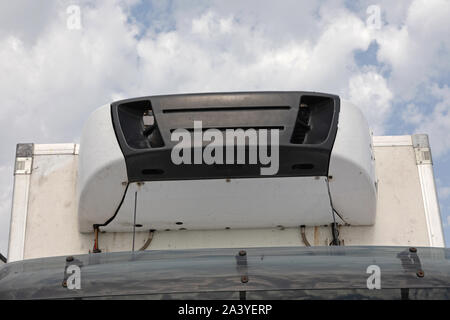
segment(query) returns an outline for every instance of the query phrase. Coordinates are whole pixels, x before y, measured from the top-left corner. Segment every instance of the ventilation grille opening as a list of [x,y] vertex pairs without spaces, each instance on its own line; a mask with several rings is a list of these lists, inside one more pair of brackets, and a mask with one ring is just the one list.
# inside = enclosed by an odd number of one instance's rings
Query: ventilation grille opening
[[[240,126],[229,126],[227,127],[202,127],[202,132],[213,129],[216,130],[226,133],[227,130],[241,130],[245,131],[251,129],[255,130],[257,132],[260,130],[266,130],[268,131],[273,130],[277,130],[281,131],[284,130],[284,126],[246,126],[248,127]],[[189,132],[194,132],[194,128],[190,127],[185,127],[187,128],[174,128],[170,129],[171,134],[172,133],[177,130],[179,129],[183,129],[188,131]]]
[[314,165],[311,163],[304,163],[300,164],[294,164],[292,167],[293,170],[310,170],[314,169]]
[[157,148],[164,147],[164,143],[155,117],[152,108],[150,100],[141,100],[121,104],[118,108],[118,112],[120,125],[128,145],[133,148],[138,149]]
[[158,126],[154,116],[153,112],[150,108],[149,110],[145,111],[143,117],[142,117],[144,128],[143,132],[144,136],[146,136],[152,148],[156,148],[163,147],[164,143]]
[[291,139],[291,143],[296,144],[303,144],[307,133],[310,129],[309,121],[310,115],[311,114],[309,106],[305,104],[300,104],[299,110],[296,121],[293,133]]
[[242,111],[259,111],[282,110],[289,110],[290,106],[279,105],[281,106],[207,106],[192,108],[183,108],[175,107],[168,109],[163,110],[163,113],[185,113],[206,112],[224,112],[231,111],[229,112]]
[[322,96],[308,95],[301,96],[301,98],[298,112],[291,140],[291,144],[319,144],[325,141],[330,131],[334,112],[334,102],[332,98]]
[[142,169],[142,174],[145,175],[160,175],[164,174],[164,170],[160,169],[144,169],[143,171]]

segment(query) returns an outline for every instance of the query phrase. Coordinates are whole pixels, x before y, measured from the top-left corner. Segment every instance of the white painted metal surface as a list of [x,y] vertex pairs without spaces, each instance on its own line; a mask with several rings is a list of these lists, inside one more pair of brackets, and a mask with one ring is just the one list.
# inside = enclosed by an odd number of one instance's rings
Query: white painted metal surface
[[93,224],[102,224],[108,221],[118,209],[126,188],[127,177],[125,161],[117,141],[112,124],[109,104],[95,110],[89,118],[83,130],[83,134],[81,138],[80,159],[78,171],[78,204],[79,230],[82,232],[93,232]]
[[403,146],[412,146],[412,139],[410,135],[402,135],[398,136],[374,136],[373,139],[373,145],[376,147],[383,147],[396,146],[394,147]]
[[276,227],[280,225],[286,227],[295,227],[301,225],[322,225],[332,223],[333,218],[328,196],[325,177],[292,177],[288,178],[224,179],[189,180],[177,181],[155,181],[138,184],[134,183],[130,184],[123,204],[115,219],[102,230],[111,231],[132,231],[134,218],[135,193],[137,197],[136,223],[142,225],[145,230],[154,229],[159,230],[184,228],[190,230],[264,228]]
[[428,137],[427,135],[417,134],[412,136],[412,140],[415,153],[421,187],[424,206],[427,222],[429,240],[431,245],[437,247],[445,247],[442,225],[435,184],[434,175],[432,167],[432,160]]
[[15,175],[14,181],[13,196],[11,219],[10,224],[11,224],[9,238],[8,261],[15,261],[24,259],[24,253],[26,230],[30,189],[30,180],[32,163],[33,159],[31,158],[16,158]]
[[394,147],[405,146],[414,148],[416,162],[421,190],[427,229],[428,229],[428,235],[429,245],[433,247],[445,247],[444,237],[442,223],[436,189],[432,163],[431,152],[427,135],[423,134],[416,134],[411,136],[407,135],[401,136],[378,136],[373,139],[375,147]]
[[421,185],[422,194],[427,220],[428,234],[429,238],[430,246],[437,247],[445,247],[442,224],[436,191],[435,186],[434,176],[431,164],[419,164],[418,168]]
[[413,146],[389,146],[375,147],[374,150],[378,183],[378,194],[377,213],[374,225],[365,227],[346,227],[341,229],[341,236],[345,241],[345,245],[355,245],[359,242],[371,245],[400,246],[430,246],[425,211],[421,191],[420,181]]
[[78,154],[78,147],[79,145],[72,143],[68,143],[64,144],[36,144],[34,148],[34,155],[52,155],[73,154]]
[[345,100],[341,102],[341,108],[337,133],[330,160],[329,174],[332,178],[330,180],[330,190],[334,208],[344,220],[347,224],[356,225],[372,225],[375,221],[377,201],[377,192],[375,170],[375,162],[373,154],[372,139],[367,122],[360,110],[349,102]]
[[233,179],[229,182],[224,179],[145,182],[139,189],[136,183],[130,184],[123,203],[117,211],[124,194],[127,178],[125,160],[122,154],[113,129],[109,107],[105,106],[96,111],[89,119],[83,133],[81,144],[78,187],[79,193],[79,224],[81,232],[92,232],[94,224],[103,224],[113,218],[103,229],[110,232],[129,232],[133,225],[134,196],[137,191],[137,222],[147,229],[163,230],[178,227],[175,222],[183,222],[183,228],[193,230],[205,230],[231,228],[268,228],[278,226],[293,227],[301,225],[318,226],[333,222],[333,214],[329,202],[330,194],[337,213],[334,218],[337,222],[355,225],[371,225],[375,222],[377,195],[375,169],[370,131],[367,122],[359,109],[347,101],[342,101],[337,135],[331,154],[329,195],[326,177],[267,178],[249,179]]
[[[9,250],[9,261],[42,257],[81,254],[87,253],[92,249],[94,241],[94,233],[80,233],[78,226],[77,181],[78,155],[71,153],[64,146],[60,153],[34,155],[31,175],[16,175],[15,180]],[[374,137],[374,151],[379,193],[379,198],[375,223],[371,226],[340,226],[340,237],[346,245],[430,246],[443,246],[438,204],[432,175],[419,173],[422,169],[417,164],[413,145],[394,142],[389,144],[385,138],[382,146],[377,143],[380,137]],[[299,228],[280,228],[214,230],[206,231],[182,230],[160,231],[156,232],[148,250],[227,247],[234,248],[269,246],[303,246]],[[126,251],[132,250],[132,232],[108,233],[99,234],[99,246],[103,252]],[[329,226],[306,227],[306,234],[310,243],[315,246],[328,245],[332,238]],[[148,236],[148,229],[137,228],[135,248],[140,248],[145,242]],[[426,164],[428,171],[432,170],[432,164]],[[35,150],[41,150],[40,145],[35,145]],[[422,190],[426,191],[424,196]]]

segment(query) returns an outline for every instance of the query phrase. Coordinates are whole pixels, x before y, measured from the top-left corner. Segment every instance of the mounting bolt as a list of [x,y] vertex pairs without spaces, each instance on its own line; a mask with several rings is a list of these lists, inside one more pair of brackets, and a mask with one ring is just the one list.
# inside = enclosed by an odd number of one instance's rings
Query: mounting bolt
[[414,247],[410,247],[409,250],[411,253],[416,253],[417,251],[418,250]]
[[245,250],[241,250],[240,252],[239,250],[239,256],[246,256],[246,254],[247,254]]
[[248,276],[242,276],[241,279],[242,284],[243,283],[247,283],[248,281]]
[[419,270],[416,274],[417,276],[421,278],[424,277],[424,271],[423,270]]
[[74,260],[73,256],[69,256],[66,258],[66,262],[72,262]]
[[67,281],[65,280],[62,282],[62,285],[65,289],[67,286]]

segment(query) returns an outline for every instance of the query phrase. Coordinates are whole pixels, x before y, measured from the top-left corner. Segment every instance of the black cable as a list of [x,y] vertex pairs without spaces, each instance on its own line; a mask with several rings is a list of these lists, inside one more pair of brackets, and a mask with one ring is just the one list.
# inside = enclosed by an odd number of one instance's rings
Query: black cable
[[331,245],[336,245],[336,246],[340,245],[339,236],[339,232],[337,226],[335,215],[336,214],[345,222],[342,218],[337,212],[334,208],[332,201],[331,193],[329,183],[329,179],[330,178],[326,177],[326,181],[328,194],[329,198],[330,206],[332,210],[333,223],[331,224],[332,234],[333,239],[330,244]]
[[6,257],[4,257],[0,252],[0,260],[5,263],[7,263],[7,261]]
[[339,246],[340,245],[339,234],[338,225],[336,223],[332,223],[331,228],[333,239],[330,244],[331,245]]
[[333,210],[343,222],[347,225],[349,225],[343,218],[335,208],[332,208]]
[[129,186],[130,185],[129,182],[127,182],[123,195],[119,204],[115,211],[113,216],[104,223],[102,224],[97,224],[93,225],[93,228],[102,227],[107,226],[117,215],[122,206],[123,203],[126,197]]

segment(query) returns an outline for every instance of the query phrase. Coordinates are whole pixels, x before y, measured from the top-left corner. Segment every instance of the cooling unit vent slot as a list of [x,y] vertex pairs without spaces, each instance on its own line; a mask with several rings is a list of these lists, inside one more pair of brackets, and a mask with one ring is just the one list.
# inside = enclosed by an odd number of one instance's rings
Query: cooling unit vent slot
[[301,98],[294,129],[290,141],[293,144],[319,144],[325,141],[330,132],[333,117],[334,103],[333,99],[328,97],[303,95]]
[[291,139],[291,143],[296,144],[302,144],[304,141],[307,133],[310,129],[309,121],[310,115],[310,110],[308,106],[304,104],[300,104],[300,106],[295,125]]
[[120,116],[120,124],[126,140],[129,146],[136,149],[159,148],[164,147],[164,143],[155,117],[154,116],[151,104],[149,100],[142,100],[122,104],[118,106],[118,112]]

